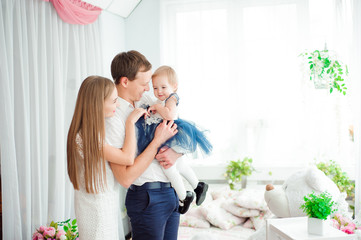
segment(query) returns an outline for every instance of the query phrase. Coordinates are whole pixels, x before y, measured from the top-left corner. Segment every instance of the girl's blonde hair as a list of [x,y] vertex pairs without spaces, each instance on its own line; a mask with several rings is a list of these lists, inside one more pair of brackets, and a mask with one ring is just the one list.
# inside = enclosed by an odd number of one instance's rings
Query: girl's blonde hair
[[80,167],[84,167],[84,172],[85,188],[88,193],[96,193],[106,185],[106,179],[105,162],[103,149],[105,134],[104,100],[110,96],[115,86],[113,82],[106,78],[98,76],[89,76],[82,83],[78,93],[76,104],[71,124],[68,132],[67,143],[67,166],[69,178],[75,189],[79,190],[79,173]]
[[164,65],[162,66],[161,66],[153,73],[152,78],[158,76],[163,75],[167,76],[168,82],[171,85],[175,88],[174,91],[175,92],[177,91],[178,87],[178,79],[175,70],[169,66]]

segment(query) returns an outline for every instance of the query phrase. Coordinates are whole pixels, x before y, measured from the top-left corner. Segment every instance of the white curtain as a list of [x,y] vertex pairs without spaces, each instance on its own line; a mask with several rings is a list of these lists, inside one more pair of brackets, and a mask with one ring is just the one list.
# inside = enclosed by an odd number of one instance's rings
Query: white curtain
[[[361,2],[357,0],[353,0],[353,22],[355,23],[353,26],[354,35],[353,42],[353,58],[354,60],[353,65],[356,70],[354,76],[357,81],[354,82],[354,86],[358,89],[358,94],[354,97],[354,102],[358,102],[361,103],[361,68],[360,70],[361,62],[361,14],[360,16],[361,8]],[[355,141],[358,147],[358,151],[356,153],[356,160],[357,158],[355,185],[356,183],[355,196],[355,211],[356,217],[361,223],[361,146],[361,125],[360,127],[361,119],[361,107],[359,106],[358,119],[358,123],[355,129]]]
[[64,23],[58,16],[51,3],[38,0],[7,0],[0,3],[0,119],[1,167],[2,189],[2,223],[3,239],[9,240],[16,239],[30,239],[36,227],[55,221],[62,221],[68,218],[74,218],[73,201],[73,189],[68,178],[66,168],[66,138],[67,132],[73,112],[77,92],[81,82],[86,76],[95,74],[102,75],[102,62],[101,47],[98,21],[93,24],[84,26]]
[[[247,156],[252,157],[257,169],[267,169],[266,173],[273,168],[304,167],[316,160],[336,160],[354,178],[356,161],[354,156],[355,145],[349,134],[349,126],[357,124],[354,113],[359,111],[359,102],[351,104],[355,92],[348,81],[349,90],[346,97],[335,91],[331,94],[326,90],[315,89],[312,83],[302,70],[300,53],[317,49],[323,50],[326,42],[328,49],[334,51],[343,62],[349,65],[352,60],[352,20],[349,6],[351,1],[307,0],[202,0],[198,1],[178,0],[164,0],[162,4],[162,46],[161,63],[173,65],[179,76],[180,116],[192,120],[210,130],[210,137],[215,147],[213,157],[199,162],[226,162]],[[282,175],[287,177],[288,171]]]

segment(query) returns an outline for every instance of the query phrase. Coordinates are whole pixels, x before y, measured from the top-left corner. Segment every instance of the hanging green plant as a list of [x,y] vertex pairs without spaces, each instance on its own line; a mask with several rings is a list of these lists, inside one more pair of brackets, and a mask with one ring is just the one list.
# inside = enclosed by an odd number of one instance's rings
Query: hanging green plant
[[306,52],[299,55],[304,57],[309,75],[311,80],[313,80],[316,88],[329,87],[330,94],[335,89],[344,95],[346,95],[347,88],[345,82],[345,78],[348,74],[348,67],[340,62],[334,54],[327,50],[316,50],[312,52]]

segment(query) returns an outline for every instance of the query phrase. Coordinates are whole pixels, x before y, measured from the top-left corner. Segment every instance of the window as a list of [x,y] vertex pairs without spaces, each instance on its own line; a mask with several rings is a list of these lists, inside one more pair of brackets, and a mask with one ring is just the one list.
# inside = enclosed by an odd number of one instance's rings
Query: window
[[306,50],[323,49],[326,42],[328,49],[334,49],[346,64],[349,59],[349,49],[345,48],[345,40],[352,39],[349,20],[344,13],[347,9],[342,5],[336,6],[334,1],[321,0],[305,1],[298,0],[280,1],[245,0],[213,1],[168,1],[162,2],[162,34],[163,48],[161,63],[173,66],[179,76],[180,117],[191,120],[210,131],[209,135],[214,147],[214,153],[206,162],[223,163],[248,156],[253,158],[255,165],[267,168],[276,167],[304,167],[315,160],[327,160],[332,159],[340,162],[347,168],[351,169],[355,166],[354,147],[349,134],[349,127],[354,124],[349,95],[343,96],[336,92],[330,94],[325,90],[314,89],[310,80],[302,72],[299,54]]

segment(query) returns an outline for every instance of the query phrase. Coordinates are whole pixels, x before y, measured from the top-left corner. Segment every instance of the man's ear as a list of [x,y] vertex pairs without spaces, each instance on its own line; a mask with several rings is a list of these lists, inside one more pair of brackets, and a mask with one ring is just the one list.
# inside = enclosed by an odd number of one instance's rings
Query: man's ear
[[127,88],[129,81],[127,77],[121,77],[120,80],[120,84],[125,88]]

